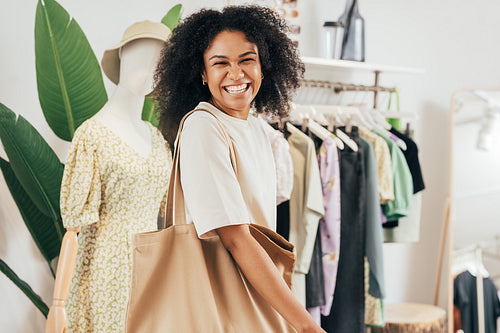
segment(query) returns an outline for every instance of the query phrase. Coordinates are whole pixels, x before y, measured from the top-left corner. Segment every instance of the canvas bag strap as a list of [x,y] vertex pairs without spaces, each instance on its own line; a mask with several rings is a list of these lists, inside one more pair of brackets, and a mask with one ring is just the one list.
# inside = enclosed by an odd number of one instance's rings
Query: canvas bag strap
[[227,143],[231,162],[236,175],[237,175],[237,167],[234,146],[230,137],[224,125],[210,109],[196,109],[189,112],[184,116],[180,122],[178,131],[175,142],[174,155],[172,169],[171,173],[166,205],[164,227],[167,228],[175,224],[177,225],[186,224],[185,204],[183,192],[180,180],[180,150],[179,146],[182,129],[185,121],[192,113],[197,112],[204,111],[209,113],[216,118],[222,132]]

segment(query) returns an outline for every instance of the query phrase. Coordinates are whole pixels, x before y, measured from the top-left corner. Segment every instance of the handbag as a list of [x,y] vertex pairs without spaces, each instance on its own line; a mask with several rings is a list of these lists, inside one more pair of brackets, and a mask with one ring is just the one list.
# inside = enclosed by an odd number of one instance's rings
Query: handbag
[[[237,170],[234,147],[224,126],[210,110],[197,109],[187,113],[181,121],[177,135],[173,165],[169,186],[164,230],[135,234],[132,240],[132,276],[130,293],[125,320],[125,332],[132,333],[230,333],[297,332],[255,289],[245,277],[218,237],[199,239],[193,224],[187,224],[184,199],[180,182],[179,149],[179,140],[185,119],[193,112],[205,111],[211,113],[217,120],[228,143],[233,169]],[[272,230],[256,224],[249,224],[251,234],[266,251],[290,288],[295,260],[294,246]]]

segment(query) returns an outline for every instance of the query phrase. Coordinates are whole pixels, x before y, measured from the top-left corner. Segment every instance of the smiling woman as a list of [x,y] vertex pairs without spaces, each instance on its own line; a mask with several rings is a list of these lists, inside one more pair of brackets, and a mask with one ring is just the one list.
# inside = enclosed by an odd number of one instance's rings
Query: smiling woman
[[[276,174],[270,142],[260,120],[250,113],[251,106],[255,108],[255,112],[286,116],[289,111],[290,98],[304,72],[304,67],[286,33],[286,25],[269,9],[254,6],[244,7],[226,7],[222,11],[202,10],[185,19],[173,32],[163,51],[156,75],[161,109],[160,125],[166,137],[173,139],[182,118],[191,110],[196,110],[184,118],[177,143],[181,185],[187,212],[187,222],[193,224],[200,239],[207,239],[222,243],[246,279],[265,301],[266,311],[262,310],[258,323],[245,324],[233,318],[219,324],[239,332],[263,331],[270,332],[324,332],[294,296],[269,255],[251,233],[250,224],[258,224],[273,233],[276,228]],[[248,322],[254,321],[251,313],[237,302],[232,302],[231,311],[244,313]],[[225,295],[235,292],[229,285],[217,285]],[[273,320],[264,320],[269,313],[277,313]],[[223,314],[227,309],[216,309]],[[227,274],[228,270],[216,274]]]
[[[180,120],[187,112],[195,108],[198,103],[211,101],[216,92],[207,84],[214,84],[207,75],[213,70],[228,74],[226,79],[232,79],[236,82],[227,85],[237,85],[248,82],[250,75],[252,80],[258,80],[250,69],[260,71],[260,87],[252,86],[253,95],[247,106],[254,106],[257,113],[269,113],[285,117],[289,111],[289,102],[293,93],[299,86],[299,82],[304,72],[304,67],[290,39],[286,35],[287,25],[271,10],[265,7],[225,7],[221,12],[213,10],[201,10],[183,20],[166,44],[156,74],[156,84],[161,110],[160,126],[165,136],[172,145],[174,141]],[[236,39],[242,50],[238,53],[235,47]],[[237,87],[226,87],[227,91],[241,89]],[[224,39],[225,43],[215,43]],[[235,37],[244,35],[244,39]],[[228,45],[225,50],[220,48]],[[244,79],[238,77],[247,75]]]
[[251,104],[258,92],[260,88],[262,80],[262,73],[257,46],[253,43],[248,41],[245,35],[240,31],[223,31],[215,37],[210,46],[204,53],[204,69],[202,75],[203,81],[208,83],[208,87],[212,94],[210,103],[226,113],[237,118],[246,120],[248,116]]

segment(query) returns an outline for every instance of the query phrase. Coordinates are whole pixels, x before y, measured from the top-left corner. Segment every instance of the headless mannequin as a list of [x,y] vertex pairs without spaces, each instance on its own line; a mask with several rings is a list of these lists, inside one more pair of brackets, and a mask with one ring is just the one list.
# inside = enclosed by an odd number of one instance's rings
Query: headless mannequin
[[[152,137],[151,132],[147,124],[141,120],[142,108],[145,96],[152,91],[153,83],[153,76],[164,42],[154,39],[144,38],[131,41],[121,48],[120,80],[114,93],[105,105],[93,118],[109,129],[141,156],[146,157],[150,155],[152,148]],[[69,292],[77,254],[78,246],[77,235],[81,228],[68,228],[63,239],[58,264],[53,296],[53,302],[47,318],[46,333],[61,333],[67,331],[68,321],[65,305]]]

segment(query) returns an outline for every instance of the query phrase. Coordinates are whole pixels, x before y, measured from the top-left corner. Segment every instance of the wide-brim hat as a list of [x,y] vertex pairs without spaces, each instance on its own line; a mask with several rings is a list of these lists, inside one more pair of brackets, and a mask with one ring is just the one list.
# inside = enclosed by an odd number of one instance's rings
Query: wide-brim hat
[[120,62],[119,51],[122,46],[134,40],[145,38],[150,38],[162,41],[166,41],[171,33],[169,28],[164,24],[147,20],[135,23],[126,29],[121,42],[111,48],[105,50],[101,62],[102,69],[106,75],[113,83],[118,84],[120,77]]

